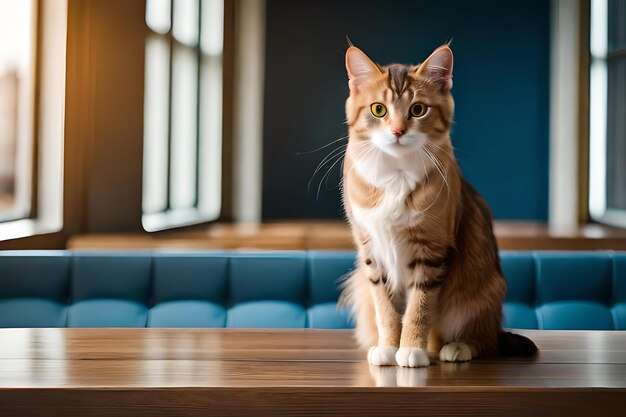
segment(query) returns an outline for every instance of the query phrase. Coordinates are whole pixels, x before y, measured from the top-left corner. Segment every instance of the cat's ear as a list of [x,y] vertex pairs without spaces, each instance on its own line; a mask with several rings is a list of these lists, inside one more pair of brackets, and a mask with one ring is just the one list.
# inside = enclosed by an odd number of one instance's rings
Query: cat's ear
[[355,93],[358,92],[358,87],[366,80],[373,76],[379,75],[382,73],[379,67],[364,53],[359,49],[353,46],[350,46],[347,51],[345,56],[346,68],[348,74],[350,90]]
[[453,55],[451,50],[448,45],[442,45],[435,50],[419,67],[416,72],[416,73],[441,86],[442,90],[447,91],[452,88]]

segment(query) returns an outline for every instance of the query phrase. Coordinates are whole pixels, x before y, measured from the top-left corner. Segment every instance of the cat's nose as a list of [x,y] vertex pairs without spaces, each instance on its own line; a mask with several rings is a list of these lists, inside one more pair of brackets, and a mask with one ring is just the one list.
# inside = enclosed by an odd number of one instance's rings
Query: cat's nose
[[396,138],[400,138],[406,131],[405,129],[394,129],[392,132],[395,137],[396,135]]

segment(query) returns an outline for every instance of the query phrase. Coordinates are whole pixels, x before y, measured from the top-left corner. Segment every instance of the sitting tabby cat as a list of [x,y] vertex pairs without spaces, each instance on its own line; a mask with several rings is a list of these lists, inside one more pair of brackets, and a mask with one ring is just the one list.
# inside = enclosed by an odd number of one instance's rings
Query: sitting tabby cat
[[491,212],[483,199],[463,178],[453,153],[450,136],[454,105],[451,94],[453,57],[451,49],[446,44],[435,50],[423,63],[413,66],[395,64],[383,67],[370,60],[361,50],[353,46],[347,50],[346,59],[350,93],[346,105],[349,140],[344,162],[343,195],[344,205],[358,250],[357,268],[345,283],[343,301],[351,304],[356,321],[356,337],[363,347],[369,348],[368,360],[371,365],[429,366],[427,351],[439,352],[440,361],[462,362],[477,356],[497,354],[532,355],[537,349],[533,342],[524,337],[501,331],[501,310],[507,287],[499,264],[497,243],[493,234]]

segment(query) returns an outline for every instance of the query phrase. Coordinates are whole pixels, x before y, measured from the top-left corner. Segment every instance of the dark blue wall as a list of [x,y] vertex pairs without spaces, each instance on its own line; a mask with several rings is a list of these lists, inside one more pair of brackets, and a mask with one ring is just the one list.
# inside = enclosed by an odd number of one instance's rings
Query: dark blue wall
[[346,134],[343,108],[348,91],[343,55],[347,46],[346,35],[375,60],[383,64],[394,62],[413,63],[423,60],[436,47],[451,37],[455,60],[453,92],[457,103],[452,138],[464,175],[487,199],[496,217],[502,219],[546,219],[548,210],[549,28],[549,0],[485,0],[393,1],[267,0],[266,66],[263,173],[263,215],[265,219],[296,218],[333,218],[341,216],[339,188],[339,163],[316,199],[321,174],[315,176],[308,191],[307,185],[317,165],[332,147],[308,154],[296,154],[317,148]]

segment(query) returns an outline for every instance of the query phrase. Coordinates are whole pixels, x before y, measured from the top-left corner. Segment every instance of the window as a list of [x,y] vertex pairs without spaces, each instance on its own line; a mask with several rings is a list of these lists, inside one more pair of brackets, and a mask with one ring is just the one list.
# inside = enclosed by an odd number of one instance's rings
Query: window
[[619,0],[591,0],[591,27],[590,50],[591,54],[590,85],[590,197],[589,205],[590,214],[593,219],[604,223],[626,227],[626,2]]
[[32,207],[33,150],[34,104],[34,72],[36,28],[36,2],[27,0],[0,0],[0,222],[28,218]]
[[67,0],[0,0],[0,241],[38,235],[49,235],[38,240],[42,244],[51,242],[51,235],[62,230],[64,139],[66,38],[67,32]]
[[146,43],[143,192],[143,226],[148,232],[214,220],[219,216],[221,206],[222,68],[223,36],[223,0],[148,0],[146,6],[146,22],[151,32]]

